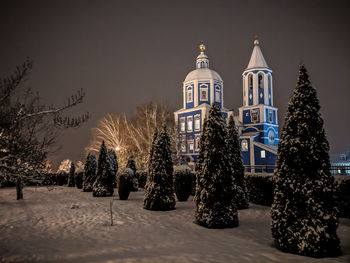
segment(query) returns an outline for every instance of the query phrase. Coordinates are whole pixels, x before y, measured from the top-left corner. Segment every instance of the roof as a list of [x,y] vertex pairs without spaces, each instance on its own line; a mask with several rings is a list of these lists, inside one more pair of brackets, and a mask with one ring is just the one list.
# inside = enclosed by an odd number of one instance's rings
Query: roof
[[258,68],[268,68],[268,66],[265,60],[261,50],[259,46],[259,42],[257,41],[254,42],[254,47],[247,69]]
[[185,82],[194,81],[192,80],[212,79],[220,81],[222,81],[222,79],[220,75],[215,71],[208,68],[199,68],[190,72],[186,77],[184,81]]

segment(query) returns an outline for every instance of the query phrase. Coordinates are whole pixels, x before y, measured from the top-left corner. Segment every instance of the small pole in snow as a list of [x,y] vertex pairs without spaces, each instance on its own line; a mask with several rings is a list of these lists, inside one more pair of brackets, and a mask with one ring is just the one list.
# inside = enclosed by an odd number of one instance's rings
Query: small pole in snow
[[113,210],[112,212],[113,199],[111,199],[110,202],[110,212],[111,222],[111,226],[113,226]]

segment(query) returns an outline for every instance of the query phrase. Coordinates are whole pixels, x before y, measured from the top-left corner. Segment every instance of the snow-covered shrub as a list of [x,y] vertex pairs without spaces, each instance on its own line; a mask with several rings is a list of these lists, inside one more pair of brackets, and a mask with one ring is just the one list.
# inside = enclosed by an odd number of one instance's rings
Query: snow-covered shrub
[[228,150],[227,153],[229,157],[230,166],[233,176],[234,182],[237,187],[237,200],[235,200],[238,209],[245,209],[249,207],[248,197],[245,179],[244,176],[244,168],[240,148],[238,137],[238,133],[235,124],[232,114],[229,118],[228,124],[227,143]]
[[138,191],[139,184],[138,181],[136,174],[136,164],[135,160],[133,156],[130,156],[128,160],[126,168],[128,168],[132,170],[133,172],[133,181],[132,186],[130,190],[134,192],[137,191]]
[[109,196],[113,195],[114,189],[113,185],[114,185],[115,176],[113,172],[113,169],[111,160],[108,155],[106,146],[105,145],[104,140],[101,145],[99,156],[98,163],[97,175],[96,180],[93,185],[93,196],[98,197]]
[[127,200],[131,190],[133,186],[133,182],[134,174],[133,170],[129,168],[120,168],[117,174],[117,179],[118,193],[120,200]]
[[84,165],[83,183],[82,188],[84,192],[90,192],[92,191],[93,183],[94,183],[96,179],[96,175],[97,161],[95,155],[91,153],[89,153],[86,159],[85,166]]
[[245,176],[245,181],[247,189],[249,201],[256,204],[268,206],[271,206],[273,199],[274,183],[274,179],[273,175],[251,174]]
[[135,156],[130,156],[127,162],[126,168],[130,168],[135,174],[136,171],[136,163],[134,157]]
[[346,218],[350,218],[350,178],[346,180],[341,180],[337,182],[337,191],[336,196],[337,202],[337,206],[339,210],[339,216],[342,217]]
[[173,166],[171,157],[170,140],[167,130],[166,126],[164,124],[162,130],[158,135],[158,131],[155,132],[150,153],[149,170],[149,175],[146,182],[145,189],[144,208],[150,210],[159,210],[163,211],[175,209],[175,204],[176,204],[173,186],[172,178]]
[[136,171],[135,175],[138,181],[139,186],[140,188],[144,188],[147,180],[148,173],[148,169],[144,169],[142,170],[136,170]]
[[174,187],[176,196],[179,201],[187,201],[191,193],[192,187],[192,176],[190,167],[186,165],[183,165],[179,166],[175,166],[174,173]]
[[111,176],[113,176],[113,188],[116,188],[117,186],[116,177],[118,169],[118,162],[117,157],[115,151],[111,149],[111,150],[108,151],[108,156],[111,166]]
[[61,186],[67,184],[68,180],[68,173],[64,172],[65,171],[61,171],[56,174],[56,179],[57,185]]
[[71,162],[71,163],[68,179],[68,187],[75,187],[75,166],[74,162]]
[[76,172],[74,178],[75,183],[77,188],[80,189],[82,189],[83,179],[84,172],[82,171],[78,171],[80,172]]
[[225,120],[219,107],[213,104],[210,108],[208,117],[204,122],[199,145],[199,154],[196,169],[196,187],[195,202],[196,206],[195,215],[196,222],[200,225],[210,228],[221,228],[238,226],[238,215],[236,203],[237,197],[237,188],[235,184],[231,170],[229,158],[227,154],[228,150],[227,143],[227,129]]
[[272,235],[278,248],[284,251],[308,256],[321,257],[338,255],[340,251],[339,239],[336,232],[338,224],[338,213],[334,197],[335,191],[334,179],[330,172],[329,145],[326,137],[322,118],[319,111],[320,107],[316,91],[311,85],[305,66],[300,64],[298,82],[292,97],[289,102],[287,112],[278,147],[277,164],[273,205],[271,209],[272,223]]

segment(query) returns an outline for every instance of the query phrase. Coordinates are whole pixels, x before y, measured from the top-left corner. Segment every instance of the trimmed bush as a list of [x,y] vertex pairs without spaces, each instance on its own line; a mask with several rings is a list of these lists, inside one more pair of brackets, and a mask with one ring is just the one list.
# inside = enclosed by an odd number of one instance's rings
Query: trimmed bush
[[265,175],[256,174],[252,175],[245,175],[245,181],[248,193],[248,197],[250,202],[261,205],[270,206],[272,205],[273,199],[274,183],[274,179],[273,175]]
[[336,256],[340,254],[340,241],[337,235],[338,219],[338,212],[335,199],[336,189],[333,177],[330,172],[329,145],[325,132],[322,118],[320,112],[320,105],[317,95],[316,89],[312,87],[306,68],[302,63],[299,68],[299,75],[297,85],[289,102],[287,111],[278,147],[276,164],[274,197],[271,209],[272,224],[271,229],[275,244],[282,251],[314,257],[323,257]]
[[147,180],[148,173],[148,169],[143,169],[145,170],[137,170],[135,174],[136,178],[137,178],[138,182],[139,185],[137,185],[141,188],[144,188]]
[[75,179],[74,181],[75,173],[75,166],[74,162],[71,162],[71,163],[68,179],[68,187],[75,187]]
[[336,181],[337,183],[337,192],[336,196],[337,206],[339,210],[339,216],[345,218],[350,218],[350,177],[349,179]]
[[120,168],[117,174],[117,179],[118,193],[120,200],[127,200],[130,193],[131,188],[133,187],[133,183],[134,173],[130,168]]
[[57,185],[62,186],[66,184],[67,184],[68,180],[68,173],[67,173],[63,171],[60,172],[56,174],[56,179]]
[[86,160],[84,167],[83,182],[82,188],[84,192],[90,192],[92,191],[93,183],[94,183],[96,179],[96,175],[97,161],[95,155],[89,153]]
[[174,193],[172,176],[173,174],[173,165],[171,157],[170,139],[165,125],[164,124],[162,130],[159,135],[157,131],[155,132],[150,153],[149,170],[149,174],[147,178],[147,182],[145,188],[144,208],[150,210],[166,211],[175,209],[176,202]]
[[178,200],[179,201],[187,201],[191,193],[192,187],[192,175],[190,167],[186,166],[187,165],[183,165],[181,166],[176,166],[174,170],[174,178],[173,176],[175,193]]
[[196,223],[207,228],[218,228],[237,227],[239,223],[236,203],[238,190],[232,172],[228,153],[226,121],[219,107],[213,104],[210,109],[208,116],[204,123],[199,145],[199,154],[196,169],[196,192],[194,200],[196,205],[195,216]]
[[93,196],[97,197],[112,196],[114,192],[114,187],[113,187],[115,175],[114,173],[111,159],[108,154],[107,151],[104,141],[103,141],[100,149],[98,163],[97,175],[96,180],[93,185]]
[[82,189],[83,180],[83,176],[84,172],[82,171],[75,173],[74,179],[75,181],[76,186],[78,189]]

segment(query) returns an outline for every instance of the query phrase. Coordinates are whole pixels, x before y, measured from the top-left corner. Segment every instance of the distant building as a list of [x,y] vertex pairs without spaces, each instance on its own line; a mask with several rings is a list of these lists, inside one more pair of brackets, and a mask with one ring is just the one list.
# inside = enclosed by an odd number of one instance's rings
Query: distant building
[[350,151],[345,152],[347,153],[339,154],[334,154],[330,155],[330,159],[332,168],[331,170],[332,174],[337,175],[350,175]]
[[[239,115],[234,118],[240,132],[240,143],[243,161],[246,166],[260,166],[275,165],[275,161],[277,153],[277,147],[279,139],[278,134],[277,109],[273,104],[273,94],[272,71],[268,66],[263,56],[257,40],[255,40],[252,54],[247,68],[243,73],[243,106],[239,108]],[[205,117],[209,111],[210,105],[214,103],[220,107],[223,114],[226,118],[233,113],[224,107],[223,81],[219,74],[209,68],[209,60],[205,53],[205,47],[202,42],[200,46],[200,53],[197,57],[196,62],[196,69],[190,72],[186,77],[183,83],[183,108],[174,113],[175,121],[178,126],[180,137],[180,143],[179,150],[183,160],[190,162],[196,162],[198,157],[199,149],[199,140],[203,122]],[[263,171],[259,167],[256,171]]]

